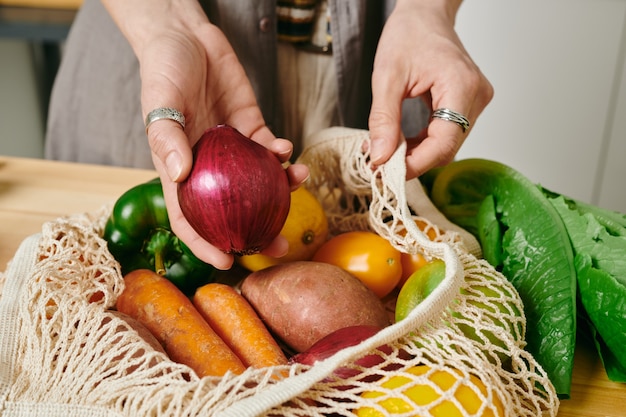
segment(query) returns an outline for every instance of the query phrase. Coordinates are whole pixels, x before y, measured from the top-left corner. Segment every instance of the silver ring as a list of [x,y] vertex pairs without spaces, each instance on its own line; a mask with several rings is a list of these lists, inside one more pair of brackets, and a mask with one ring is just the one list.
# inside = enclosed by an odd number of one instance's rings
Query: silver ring
[[154,122],[158,120],[165,119],[172,120],[180,124],[183,129],[185,128],[185,118],[183,114],[177,110],[173,108],[161,107],[163,108],[157,108],[153,110],[148,113],[145,119],[145,128],[147,132],[149,126]]
[[463,115],[459,113],[449,109],[445,108],[441,108],[435,110],[432,115],[432,118],[438,118],[444,120],[451,121],[459,125],[462,129],[464,133],[470,128],[470,123],[468,119]]

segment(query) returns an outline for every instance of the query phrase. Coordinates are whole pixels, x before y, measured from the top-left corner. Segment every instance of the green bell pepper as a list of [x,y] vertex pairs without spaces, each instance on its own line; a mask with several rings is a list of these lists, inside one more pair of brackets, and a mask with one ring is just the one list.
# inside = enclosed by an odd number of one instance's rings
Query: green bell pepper
[[108,249],[121,266],[123,274],[139,269],[150,269],[167,278],[188,295],[198,287],[214,280],[215,268],[211,265],[200,261],[183,242],[172,232],[166,207],[160,180],[158,178],[146,183],[140,184],[128,190],[117,200],[107,221],[103,235],[108,244]]
[[432,184],[431,199],[441,212],[451,221],[463,227],[475,235],[480,242],[486,259],[506,276],[516,288],[523,302],[527,325],[527,349],[543,367],[561,398],[568,398],[570,394],[576,336],[576,274],[573,250],[566,228],[559,214],[537,185],[512,168],[497,162],[481,159],[466,159],[449,164],[437,172]]

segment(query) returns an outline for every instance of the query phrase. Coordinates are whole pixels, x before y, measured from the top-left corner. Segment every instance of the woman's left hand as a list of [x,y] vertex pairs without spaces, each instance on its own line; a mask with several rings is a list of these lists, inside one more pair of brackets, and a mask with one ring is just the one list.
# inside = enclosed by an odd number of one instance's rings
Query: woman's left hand
[[417,177],[433,167],[444,165],[453,159],[479,116],[493,97],[493,87],[470,57],[454,30],[455,16],[460,4],[459,0],[398,0],[397,4],[386,23],[377,49],[372,77],[373,100],[369,120],[369,128],[371,140],[370,154],[373,165],[379,165],[387,161],[396,149],[403,137],[401,129],[402,103],[405,98],[421,97],[431,109],[448,108],[463,115],[470,121],[470,128],[466,132],[456,123],[434,118],[415,138],[407,138],[407,153],[406,157],[407,179]]

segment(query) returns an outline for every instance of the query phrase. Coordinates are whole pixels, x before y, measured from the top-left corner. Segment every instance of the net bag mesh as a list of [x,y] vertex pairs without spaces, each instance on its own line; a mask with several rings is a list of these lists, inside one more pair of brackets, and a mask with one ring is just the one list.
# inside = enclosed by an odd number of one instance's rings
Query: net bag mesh
[[[317,133],[298,161],[308,165],[312,176],[306,187],[320,199],[327,213],[331,234],[355,230],[372,230],[389,240],[395,248],[407,253],[422,252],[427,259],[439,258],[445,262],[445,278],[441,284],[405,318],[368,339],[311,366],[297,364],[247,370],[242,374],[199,378],[188,366],[173,362],[128,319],[115,311],[115,301],[125,286],[120,269],[101,236],[111,206],[105,206],[99,212],[73,215],[44,224],[40,233],[25,239],[0,278],[0,416],[260,416],[385,416],[556,416],[559,402],[553,387],[542,368],[524,348],[525,320],[519,294],[504,277],[480,257],[480,247],[471,235],[447,221],[432,205],[418,180],[405,181],[404,144],[386,164],[372,171],[367,158],[368,131],[334,127]],[[376,355],[376,365],[358,366],[359,358]],[[333,372],[340,367],[353,376],[338,377]]]

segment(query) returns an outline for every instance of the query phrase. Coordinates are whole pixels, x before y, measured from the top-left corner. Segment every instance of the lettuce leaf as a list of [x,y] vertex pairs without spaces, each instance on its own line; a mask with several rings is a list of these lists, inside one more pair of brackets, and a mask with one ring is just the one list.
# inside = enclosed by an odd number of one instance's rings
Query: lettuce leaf
[[570,394],[576,336],[576,274],[573,251],[566,229],[559,215],[540,188],[519,172],[501,163],[483,159],[466,159],[453,162],[440,169],[432,181],[431,200],[449,220],[474,234],[480,241],[485,258],[505,275],[517,290],[523,302],[527,323],[526,348],[535,358],[546,372],[560,398],[569,398]]
[[571,240],[575,255],[579,299],[592,326],[597,350],[602,360],[609,379],[619,382],[626,382],[626,307],[626,228],[620,225],[620,214],[580,204],[573,200],[553,194],[549,200],[562,218]]

